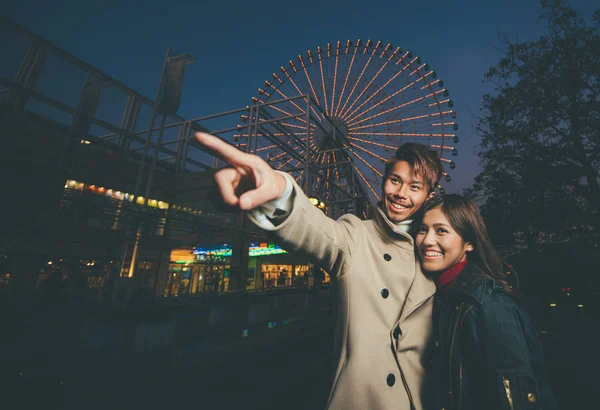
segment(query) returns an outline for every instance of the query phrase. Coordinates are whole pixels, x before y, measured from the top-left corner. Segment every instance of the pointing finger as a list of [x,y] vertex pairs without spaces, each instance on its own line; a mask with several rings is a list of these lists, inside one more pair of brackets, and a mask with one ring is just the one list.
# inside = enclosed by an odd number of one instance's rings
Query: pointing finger
[[201,132],[197,132],[195,135],[196,140],[201,144],[212,151],[219,154],[227,161],[235,165],[245,161],[243,160],[246,154],[223,140],[219,138],[209,134]]

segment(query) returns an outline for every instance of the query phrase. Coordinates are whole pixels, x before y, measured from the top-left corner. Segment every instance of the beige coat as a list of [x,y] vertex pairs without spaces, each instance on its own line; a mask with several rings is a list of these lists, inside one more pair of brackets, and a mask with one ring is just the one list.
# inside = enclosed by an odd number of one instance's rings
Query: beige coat
[[[435,287],[434,282],[423,275],[414,254],[413,239],[388,220],[379,206],[375,219],[363,221],[352,215],[345,215],[335,222],[311,204],[298,185],[294,184],[295,195],[291,212],[283,222],[271,230],[275,239],[283,248],[306,257],[332,275],[332,288],[335,320],[334,351],[335,374],[328,404],[330,410],[350,410],[385,409],[410,410],[409,394],[411,394],[417,410],[422,410],[423,355],[432,330],[432,304]],[[404,372],[408,389],[403,384],[400,369]]]

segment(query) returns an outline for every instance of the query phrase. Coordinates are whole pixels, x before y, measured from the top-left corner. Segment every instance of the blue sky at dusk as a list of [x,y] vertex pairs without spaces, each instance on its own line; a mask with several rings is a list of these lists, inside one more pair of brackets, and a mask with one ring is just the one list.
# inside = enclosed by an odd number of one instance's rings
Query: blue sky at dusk
[[[478,114],[482,94],[492,91],[491,84],[482,83],[484,72],[500,59],[498,31],[506,32],[512,39],[534,40],[544,33],[544,26],[537,20],[542,7],[537,0],[509,0],[494,2],[467,0],[456,2],[434,0],[427,2],[381,1],[219,1],[192,3],[177,0],[165,1],[62,1],[20,0],[4,11],[5,15],[54,44],[139,92],[154,99],[165,52],[169,47],[180,53],[189,52],[197,61],[187,67],[180,116],[192,118],[246,106],[256,91],[282,65],[311,49],[341,40],[356,39],[390,42],[419,56],[436,71],[450,93],[460,123],[457,168],[452,172],[453,182],[446,186],[451,193],[470,186],[478,170],[473,147],[480,142],[473,128],[474,119],[471,113]],[[570,3],[588,19],[599,5],[592,0],[574,0]]]

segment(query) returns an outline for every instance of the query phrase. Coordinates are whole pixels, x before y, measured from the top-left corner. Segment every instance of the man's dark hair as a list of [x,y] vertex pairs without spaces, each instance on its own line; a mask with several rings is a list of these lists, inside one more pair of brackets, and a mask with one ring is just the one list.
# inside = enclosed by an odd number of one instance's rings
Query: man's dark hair
[[396,150],[395,155],[386,162],[385,169],[385,173],[383,177],[383,183],[395,164],[399,161],[405,161],[411,165],[415,173],[423,176],[430,192],[434,191],[441,178],[443,170],[441,162],[436,151],[429,147],[422,144],[409,142],[403,144]]

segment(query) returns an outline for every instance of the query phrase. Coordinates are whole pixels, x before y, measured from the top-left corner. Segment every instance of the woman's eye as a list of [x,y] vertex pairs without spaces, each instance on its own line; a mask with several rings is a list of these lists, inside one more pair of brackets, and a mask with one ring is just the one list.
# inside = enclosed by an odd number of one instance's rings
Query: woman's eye
[[427,228],[424,226],[420,226],[418,229],[417,233],[425,233],[427,232]]
[[439,233],[447,233],[448,231],[446,229],[442,228],[438,228],[436,232]]

